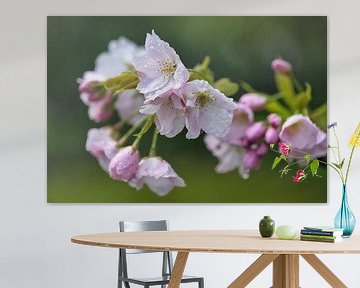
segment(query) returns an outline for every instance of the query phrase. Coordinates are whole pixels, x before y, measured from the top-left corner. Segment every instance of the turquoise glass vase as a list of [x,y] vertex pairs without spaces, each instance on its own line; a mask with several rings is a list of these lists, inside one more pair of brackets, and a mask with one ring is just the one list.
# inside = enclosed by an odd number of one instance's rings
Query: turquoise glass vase
[[342,190],[342,199],[341,206],[335,218],[334,223],[335,227],[338,228],[342,228],[343,230],[343,237],[347,238],[351,236],[354,230],[356,224],[356,220],[354,215],[351,210],[348,203],[347,190],[347,189],[346,185],[343,185]]

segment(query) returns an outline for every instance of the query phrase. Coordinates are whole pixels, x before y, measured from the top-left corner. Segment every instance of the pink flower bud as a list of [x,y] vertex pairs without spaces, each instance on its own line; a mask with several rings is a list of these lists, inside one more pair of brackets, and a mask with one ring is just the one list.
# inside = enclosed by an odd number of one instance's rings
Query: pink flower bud
[[257,122],[253,124],[246,130],[245,135],[247,139],[251,142],[255,142],[262,138],[265,135],[266,129],[265,125],[261,122]]
[[99,100],[105,96],[106,92],[104,88],[99,85],[100,83],[106,79],[103,75],[100,74],[95,72],[90,71],[85,73],[84,74],[83,78],[79,80],[79,86],[78,88],[80,93],[81,93],[80,97],[84,104],[88,105],[92,102],[98,101]]
[[273,71],[281,73],[290,73],[292,70],[292,65],[288,62],[282,59],[276,59],[272,61],[271,66],[273,70]]
[[275,128],[277,128],[281,125],[282,121],[280,116],[279,115],[275,113],[272,113],[268,115],[267,118],[268,123]]
[[293,176],[293,182],[298,183],[305,179],[306,177],[305,171],[303,170],[297,170],[295,176]]
[[284,143],[280,143],[279,147],[281,152],[282,152],[282,154],[286,156],[287,155],[288,155],[291,150],[291,149],[290,145],[288,145]]
[[241,104],[245,105],[255,111],[264,109],[267,99],[263,96],[258,94],[252,93],[248,93],[243,95],[242,95],[239,101]]
[[262,156],[266,155],[269,150],[269,145],[265,143],[262,143],[256,150],[256,154],[261,157]]
[[90,119],[95,121],[96,122],[102,122],[106,121],[111,118],[111,117],[113,113],[113,108],[111,104],[112,102],[112,97],[113,96],[110,95],[106,96],[100,100],[95,102],[91,102],[89,105],[89,111],[88,111]]
[[245,137],[241,137],[238,142],[238,145],[245,148],[249,148],[251,145],[250,140]]
[[140,158],[140,154],[136,149],[131,146],[128,146],[123,148],[114,156],[110,162],[109,167],[109,173],[110,177],[116,180],[125,181],[125,182],[129,181],[133,179],[139,167]]
[[254,150],[250,150],[246,152],[244,156],[244,167],[249,170],[255,170],[259,168],[261,163],[261,159]]
[[106,171],[108,171],[108,167],[111,159],[115,156],[118,151],[115,140],[111,138],[112,129],[104,127],[99,129],[94,128],[89,130],[86,143],[86,150],[90,152],[94,157],[96,157],[101,167]]
[[265,137],[265,141],[269,144],[276,144],[279,140],[279,134],[280,132],[278,128],[270,127],[269,127],[266,132]]

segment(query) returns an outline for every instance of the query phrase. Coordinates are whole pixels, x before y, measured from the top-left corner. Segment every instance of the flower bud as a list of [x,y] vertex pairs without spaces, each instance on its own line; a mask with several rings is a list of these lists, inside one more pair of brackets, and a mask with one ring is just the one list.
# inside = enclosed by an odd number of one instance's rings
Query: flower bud
[[281,73],[290,73],[292,70],[292,65],[288,62],[282,59],[274,59],[271,64],[271,69],[272,67],[273,71]]
[[291,150],[291,149],[290,145],[288,145],[285,143],[280,143],[279,147],[282,154],[286,156],[287,155],[288,155]]
[[116,180],[125,181],[125,182],[129,181],[134,178],[139,166],[140,159],[140,155],[138,151],[131,146],[128,146],[123,148],[114,156],[110,162],[109,167],[109,173],[110,177]]
[[263,96],[255,93],[247,93],[243,95],[242,95],[239,101],[239,103],[245,105],[254,111],[260,110],[264,109],[267,99]]
[[254,150],[250,150],[246,152],[244,156],[244,166],[245,168],[250,170],[254,170],[258,169],[261,163],[261,159]]
[[261,122],[257,122],[253,124],[246,130],[245,135],[247,139],[251,142],[255,142],[262,138],[265,135],[266,129],[265,125]]
[[79,80],[79,86],[78,88],[80,93],[81,93],[80,97],[84,104],[88,105],[92,102],[93,102],[97,101],[101,99],[106,95],[106,91],[105,90],[100,84],[100,82],[104,81],[106,78],[102,75],[98,73],[90,71],[85,73],[84,74],[83,78]]
[[261,157],[262,156],[264,156],[269,150],[269,145],[265,143],[262,143],[256,150],[256,154]]
[[267,116],[267,120],[270,125],[275,128],[278,128],[281,124],[282,120],[281,122],[281,118],[278,114],[274,113],[272,113]]
[[98,161],[101,167],[106,171],[108,171],[108,167],[111,159],[115,156],[118,151],[115,140],[111,138],[112,129],[104,127],[99,129],[94,128],[89,130],[86,143],[86,150],[92,154]]
[[279,140],[279,133],[280,133],[279,129],[277,129],[273,127],[269,127],[266,132],[265,137],[265,141],[269,144],[276,144]]
[[106,96],[100,100],[95,102],[91,102],[89,105],[89,111],[88,111],[90,119],[95,121],[96,122],[102,122],[106,121],[111,118],[111,117],[113,113],[113,108],[111,104],[112,100],[112,95],[107,95],[109,96]]

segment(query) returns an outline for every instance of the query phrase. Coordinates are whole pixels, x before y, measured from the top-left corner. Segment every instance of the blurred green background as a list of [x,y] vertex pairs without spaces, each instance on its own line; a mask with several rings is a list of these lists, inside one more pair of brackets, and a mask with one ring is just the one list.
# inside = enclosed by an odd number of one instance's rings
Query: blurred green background
[[[280,56],[292,63],[298,79],[302,82],[308,81],[313,86],[313,99],[311,106],[316,107],[326,101],[327,93],[327,17],[144,17],[73,17],[53,16],[48,18],[48,89],[47,115],[48,121],[48,202],[53,203],[137,202],[142,203],[188,203],[192,202],[215,203],[327,203],[327,184],[326,169],[321,167],[319,173],[324,177],[315,179],[310,177],[300,184],[293,183],[290,174],[281,179],[277,171],[270,171],[274,156],[271,152],[265,157],[260,171],[253,172],[249,180],[243,180],[236,171],[225,174],[218,174],[214,171],[217,161],[204,146],[202,137],[196,140],[185,140],[185,131],[172,139],[160,137],[158,151],[161,156],[170,162],[177,173],[182,176],[187,184],[186,188],[175,189],[165,197],[160,197],[146,189],[136,191],[124,183],[113,181],[99,166],[96,160],[85,149],[86,136],[89,128],[102,126],[88,120],[87,107],[80,101],[76,81],[85,71],[93,69],[96,56],[107,48],[108,42],[121,36],[125,36],[140,45],[144,44],[146,33],[154,29],[156,33],[176,50],[186,67],[191,67],[202,61],[205,55],[209,55],[212,61],[211,68],[216,73],[215,78],[228,77],[237,82],[241,80],[249,83],[260,91],[272,93],[276,91],[270,64],[274,58]],[[142,145],[146,152],[150,139],[146,139]]]

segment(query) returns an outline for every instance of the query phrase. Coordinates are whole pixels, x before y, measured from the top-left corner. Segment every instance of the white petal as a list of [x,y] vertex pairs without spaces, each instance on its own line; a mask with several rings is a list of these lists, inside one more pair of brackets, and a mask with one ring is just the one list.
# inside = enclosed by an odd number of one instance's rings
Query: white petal
[[101,53],[97,58],[95,62],[95,71],[105,75],[111,77],[115,76],[129,69],[132,60],[143,48],[139,47],[133,42],[124,37],[120,37],[119,39],[110,41],[108,48],[108,51]]
[[200,134],[201,130],[199,120],[199,110],[190,108],[186,113],[186,117],[185,121],[186,127],[188,131],[186,135],[186,138],[189,139],[196,139]]
[[200,126],[206,133],[214,135],[218,137],[222,137],[226,136],[229,132],[233,117],[233,112],[236,108],[235,104],[232,100],[221,93],[213,88],[210,95],[214,97],[213,101],[209,102],[205,107],[200,108],[200,112],[199,119]]
[[144,105],[139,109],[140,113],[147,115],[151,115],[156,113],[160,108],[161,105],[160,104],[156,105],[151,104],[148,104]]
[[190,74],[186,68],[180,60],[179,58],[178,61],[176,63],[177,66],[173,77],[174,77],[175,82],[174,89],[178,89],[182,87],[188,80],[190,76]]
[[120,93],[119,94],[114,106],[117,111],[120,118],[127,121],[130,124],[134,125],[143,119],[144,115],[140,114],[139,109],[143,105],[144,99],[143,95],[138,93],[136,89],[129,89],[131,90],[126,90]]
[[160,39],[158,35],[157,36],[153,30],[151,34],[147,34],[145,44],[146,52],[153,58],[158,61],[169,60],[175,60],[176,54],[176,53],[172,47],[166,42]]
[[167,101],[161,104],[160,108],[156,113],[157,119],[156,123],[160,134],[170,138],[175,136],[180,133],[183,129],[185,125],[185,115],[184,111],[175,108],[172,98],[169,98]]
[[150,190],[151,190],[160,196],[164,196],[170,192],[174,187],[174,184],[172,180],[168,178],[162,178],[158,179],[151,177],[145,177],[144,181],[148,186]]
[[145,158],[140,161],[137,176],[139,178],[149,176],[153,177],[158,178],[162,177],[168,170],[170,165],[165,161],[160,158],[156,157],[152,157],[148,158]]

